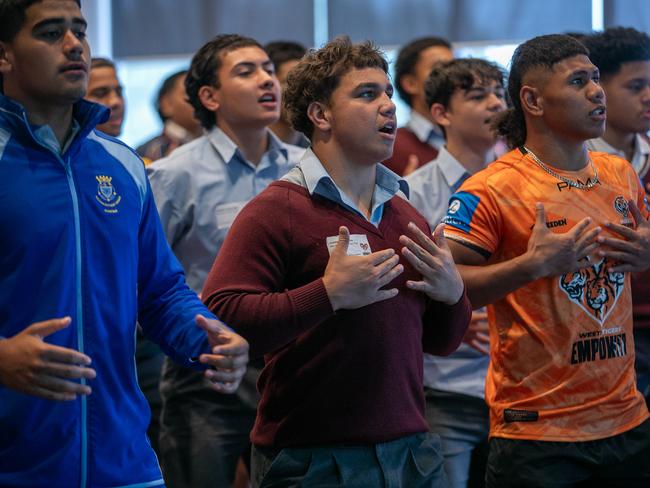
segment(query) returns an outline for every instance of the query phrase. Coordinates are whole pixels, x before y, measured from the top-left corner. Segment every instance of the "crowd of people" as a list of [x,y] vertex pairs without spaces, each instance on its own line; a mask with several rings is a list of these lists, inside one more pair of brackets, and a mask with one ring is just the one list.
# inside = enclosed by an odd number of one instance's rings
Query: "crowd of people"
[[[163,124],[162,133],[133,150],[119,140],[127,106],[116,66],[110,59],[91,57],[79,0],[0,0],[0,350],[0,487],[289,487],[500,487],[648,486],[650,482],[650,209],[650,36],[633,28],[617,27],[590,34],[547,34],[527,40],[516,48],[508,71],[485,59],[455,59],[451,42],[434,36],[412,40],[398,51],[392,79],[385,55],[371,41],[356,43],[340,36],[313,50],[291,41],[260,42],[238,34],[219,34],[196,51],[188,67],[163,79],[154,104]],[[411,107],[411,118],[399,128],[393,96],[399,96]]]

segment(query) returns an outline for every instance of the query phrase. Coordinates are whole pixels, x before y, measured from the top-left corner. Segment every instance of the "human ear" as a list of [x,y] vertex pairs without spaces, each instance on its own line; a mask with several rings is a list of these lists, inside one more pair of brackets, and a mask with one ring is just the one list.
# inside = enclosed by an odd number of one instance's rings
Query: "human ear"
[[0,42],[0,74],[6,74],[10,72],[12,68],[12,60],[10,51],[6,43]]
[[307,109],[307,114],[315,129],[325,132],[331,130],[330,114],[329,110],[323,103],[319,102],[311,102]]
[[449,112],[448,108],[443,105],[439,103],[433,103],[430,109],[431,116],[437,125],[444,127],[448,127],[450,124],[449,116]]
[[213,86],[208,85],[200,86],[198,93],[198,97],[202,105],[208,110],[212,112],[216,112],[220,106],[220,94],[218,89]]
[[534,116],[539,116],[543,114],[543,100],[537,88],[523,84],[520,91],[520,99],[523,111]]

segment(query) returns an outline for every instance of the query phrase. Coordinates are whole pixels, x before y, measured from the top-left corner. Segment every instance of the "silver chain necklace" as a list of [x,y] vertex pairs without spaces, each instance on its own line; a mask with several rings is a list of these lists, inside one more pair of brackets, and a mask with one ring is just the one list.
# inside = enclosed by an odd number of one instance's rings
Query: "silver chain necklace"
[[581,182],[572,180],[557,173],[542,162],[531,150],[525,146],[522,147],[538,166],[549,174],[572,187],[583,190],[590,189],[600,182],[599,181],[597,169],[590,158],[588,158],[589,163],[594,173],[593,178],[590,178],[587,183],[581,183]]

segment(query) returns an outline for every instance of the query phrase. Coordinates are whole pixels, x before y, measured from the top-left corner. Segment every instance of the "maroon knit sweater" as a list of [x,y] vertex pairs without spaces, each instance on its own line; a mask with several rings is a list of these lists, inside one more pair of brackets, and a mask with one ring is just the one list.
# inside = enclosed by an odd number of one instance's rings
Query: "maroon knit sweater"
[[418,158],[420,167],[434,159],[438,154],[438,150],[426,142],[421,142],[415,134],[406,127],[402,127],[397,130],[395,142],[392,157],[381,163],[402,177],[408,163],[408,159],[411,154],[415,154]]
[[400,289],[396,297],[355,310],[333,312],[322,279],[329,256],[326,244],[327,236],[337,236],[339,226],[346,225],[352,234],[366,234],[373,252],[388,248],[400,250],[399,235],[408,233],[407,223],[412,220],[425,232],[429,231],[426,221],[403,199],[395,197],[385,204],[381,225],[377,228],[356,214],[320,196],[311,197],[306,189],[293,183],[279,181],[273,183],[243,209],[231,228],[208,277],[202,295],[209,308],[250,342],[252,358],[265,353],[266,363],[258,384],[262,396],[251,437],[254,444],[274,448],[305,445],[377,443],[428,430],[424,416],[422,350],[436,354],[450,354],[460,344],[471,315],[471,307],[465,295],[453,306],[443,305],[405,287],[406,279],[421,279],[404,258],[405,272],[387,286]]

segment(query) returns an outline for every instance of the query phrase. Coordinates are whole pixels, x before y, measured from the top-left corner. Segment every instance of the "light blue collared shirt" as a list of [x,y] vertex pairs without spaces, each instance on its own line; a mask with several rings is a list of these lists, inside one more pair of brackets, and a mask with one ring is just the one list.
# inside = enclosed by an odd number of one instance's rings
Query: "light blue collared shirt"
[[441,129],[420,114],[412,109],[409,121],[406,123],[406,127],[411,130],[421,142],[426,143],[438,149],[439,148],[444,145],[445,141],[443,133]]
[[[447,213],[449,197],[456,192],[464,180],[469,176],[462,164],[447,151],[446,147],[442,146],[437,157],[406,177],[411,191],[410,202],[427,220],[433,230]],[[483,398],[484,394],[485,378],[490,358],[462,342],[457,351],[446,357],[438,357],[427,354],[424,355],[424,385],[437,390],[458,393]]]
[[282,142],[268,129],[268,147],[257,166],[247,161],[238,147],[223,131],[216,127],[204,135],[176,149],[168,156],[154,162],[146,167],[166,237],[173,251],[185,270],[187,283],[195,292],[200,293],[207,275],[233,221],[245,204],[265,189],[272,181],[277,180],[297,164],[305,150]]
[[[648,166],[650,166],[650,145],[640,134],[636,134],[635,139],[635,148],[633,156],[630,162],[638,175],[644,175],[648,170]],[[602,152],[622,157],[624,159],[628,159],[624,152],[615,148],[608,143],[602,138],[602,137],[599,138],[588,140],[586,144],[588,150],[593,151]]]
[[318,158],[311,149],[307,149],[304,154],[298,166],[281,179],[306,187],[311,196],[316,194],[328,199],[361,216],[376,227],[380,224],[383,214],[384,204],[401,191],[407,198],[409,193],[408,184],[396,174],[381,164],[376,164],[376,177],[372,200],[371,215],[369,219],[336,184]]

